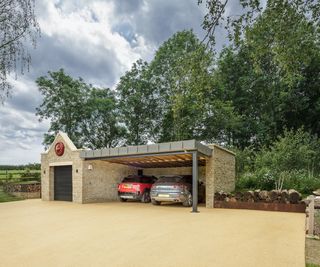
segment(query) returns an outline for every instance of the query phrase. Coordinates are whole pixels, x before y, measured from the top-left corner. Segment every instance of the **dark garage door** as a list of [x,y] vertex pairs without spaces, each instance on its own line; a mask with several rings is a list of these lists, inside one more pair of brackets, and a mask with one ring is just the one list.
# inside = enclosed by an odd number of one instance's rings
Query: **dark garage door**
[[57,166],[55,167],[54,168],[54,200],[72,201],[72,166]]

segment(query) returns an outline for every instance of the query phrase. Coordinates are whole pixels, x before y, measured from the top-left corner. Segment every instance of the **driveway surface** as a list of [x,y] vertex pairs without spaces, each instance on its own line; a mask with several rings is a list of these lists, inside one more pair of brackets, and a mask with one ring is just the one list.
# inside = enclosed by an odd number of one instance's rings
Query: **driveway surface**
[[304,214],[222,209],[212,209],[200,208],[200,213],[190,213],[190,208],[186,208],[175,205],[153,206],[149,204],[135,203],[123,203],[79,204],[64,202],[46,202],[39,200],[26,200],[16,202],[0,203],[0,266],[111,266],[141,267],[146,266],[177,266],[181,267],[194,266],[198,267],[205,266],[269,266],[305,266],[304,251],[305,244],[304,227]]

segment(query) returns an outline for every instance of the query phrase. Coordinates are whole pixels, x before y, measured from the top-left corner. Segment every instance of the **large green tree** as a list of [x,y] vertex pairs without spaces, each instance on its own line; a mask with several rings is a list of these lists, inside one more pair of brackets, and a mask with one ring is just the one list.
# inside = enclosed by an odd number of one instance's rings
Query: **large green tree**
[[152,119],[156,116],[155,111],[154,93],[150,81],[150,76],[148,70],[148,64],[139,59],[138,61],[134,63],[130,71],[127,71],[120,79],[120,81],[116,88],[119,100],[120,120],[125,126],[127,131],[126,136],[126,144],[133,145],[145,144],[150,138],[150,134],[152,126]]
[[[228,143],[243,148],[251,144],[257,147],[270,144],[286,129],[296,129],[303,127],[315,134],[319,134],[319,124],[316,116],[319,112],[320,91],[319,82],[320,77],[319,58],[319,35],[318,18],[313,18],[301,9],[304,4],[300,1],[300,5],[293,3],[297,1],[267,1],[266,7],[257,13],[252,23],[247,22],[239,28],[241,35],[233,37],[231,45],[220,53],[217,67],[214,72],[214,86],[220,88],[222,99],[231,103],[235,113],[241,118],[236,127],[232,127],[231,132],[232,137]],[[316,11],[316,4],[312,10]],[[207,15],[206,20],[210,19]]]
[[43,96],[43,102],[36,110],[36,115],[39,116],[40,121],[46,119],[50,120],[50,127],[48,131],[45,135],[44,141],[43,143],[47,146],[52,143],[54,137],[59,130],[66,132],[77,147],[81,147],[83,144],[81,129],[81,124],[86,113],[86,108],[85,104],[88,100],[90,94],[91,86],[87,85],[81,78],[75,79],[65,73],[63,69],[58,70],[60,71],[52,72],[48,71],[48,76],[41,76],[36,81],[40,92]]
[[94,149],[106,147],[115,147],[123,144],[125,136],[125,127],[119,124],[119,111],[116,99],[115,92],[109,89],[105,89],[93,88],[90,92],[89,98],[85,104],[85,115],[81,123],[81,132],[84,145],[89,148]]
[[[228,0],[198,0],[199,5],[204,4],[207,11],[202,24],[203,28],[206,32],[205,41],[206,39],[214,46],[216,43],[216,38],[219,31],[219,37],[221,38],[222,27],[226,30],[226,34],[231,44],[238,45],[241,40],[245,37],[245,33],[247,29],[252,27],[259,20],[263,14],[268,13],[271,15],[269,22],[268,20],[269,25],[273,25],[272,30],[277,33],[282,34],[285,40],[287,32],[291,34],[294,32],[294,28],[291,22],[293,11],[297,16],[297,18],[304,17],[308,23],[314,27],[319,36],[320,20],[320,2],[317,0],[310,0],[306,1],[298,0],[236,0],[232,1]],[[294,43],[294,38],[289,41]]]
[[155,55],[155,57],[150,64],[149,72],[152,78],[153,87],[156,91],[157,114],[154,132],[154,138],[158,141],[170,141],[194,138],[210,141],[221,139],[224,135],[222,130],[227,127],[225,123],[229,120],[221,120],[221,113],[228,117],[233,114],[231,109],[227,103],[223,103],[216,97],[218,92],[213,86],[212,80],[213,56],[199,40],[192,31],[183,31],[175,34],[160,46]]
[[77,147],[88,147],[94,149],[105,147],[111,147],[119,145],[123,141],[124,127],[119,125],[117,104],[114,92],[109,89],[105,89],[95,88],[85,83],[81,78],[75,79],[65,73],[62,68],[58,71],[54,72],[48,72],[48,76],[39,77],[36,81],[40,92],[43,96],[43,102],[37,109],[37,114],[40,120],[48,119],[50,122],[50,127],[48,131],[45,135],[43,143],[47,146],[51,144],[56,134],[59,130],[66,132]]

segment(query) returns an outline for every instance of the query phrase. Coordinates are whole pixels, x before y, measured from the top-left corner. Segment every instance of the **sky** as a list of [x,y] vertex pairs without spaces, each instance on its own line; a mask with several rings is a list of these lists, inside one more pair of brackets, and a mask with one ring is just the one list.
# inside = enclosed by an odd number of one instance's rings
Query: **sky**
[[204,37],[204,32],[201,27],[206,7],[197,5],[197,0],[46,0],[36,0],[36,14],[41,30],[41,37],[38,39],[36,49],[30,49],[32,60],[29,71],[15,78],[8,77],[13,89],[10,98],[5,101],[4,105],[0,105],[0,165],[7,164],[22,164],[40,162],[40,153],[44,151],[42,143],[44,133],[49,129],[49,121],[39,121],[35,114],[35,109],[43,101],[35,83],[37,77],[46,75],[48,71],[55,71],[61,68],[68,74],[75,78],[81,77],[87,82],[97,86],[114,88],[122,75],[131,68],[132,63],[141,58],[147,61],[151,60],[157,48],[176,32],[186,29],[192,29],[200,39]]

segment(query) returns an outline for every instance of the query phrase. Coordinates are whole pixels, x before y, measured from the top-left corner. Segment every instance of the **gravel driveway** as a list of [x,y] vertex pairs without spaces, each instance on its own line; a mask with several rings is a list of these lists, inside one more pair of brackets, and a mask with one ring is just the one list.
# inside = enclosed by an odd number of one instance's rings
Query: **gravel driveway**
[[304,227],[304,214],[255,211],[200,208],[200,213],[190,213],[190,208],[186,208],[175,205],[155,206],[139,203],[123,203],[79,204],[64,202],[44,202],[40,200],[27,200],[15,202],[0,203],[0,266],[124,266],[128,267],[137,266],[184,266],[247,266],[304,266],[305,262],[304,253],[305,242]]

